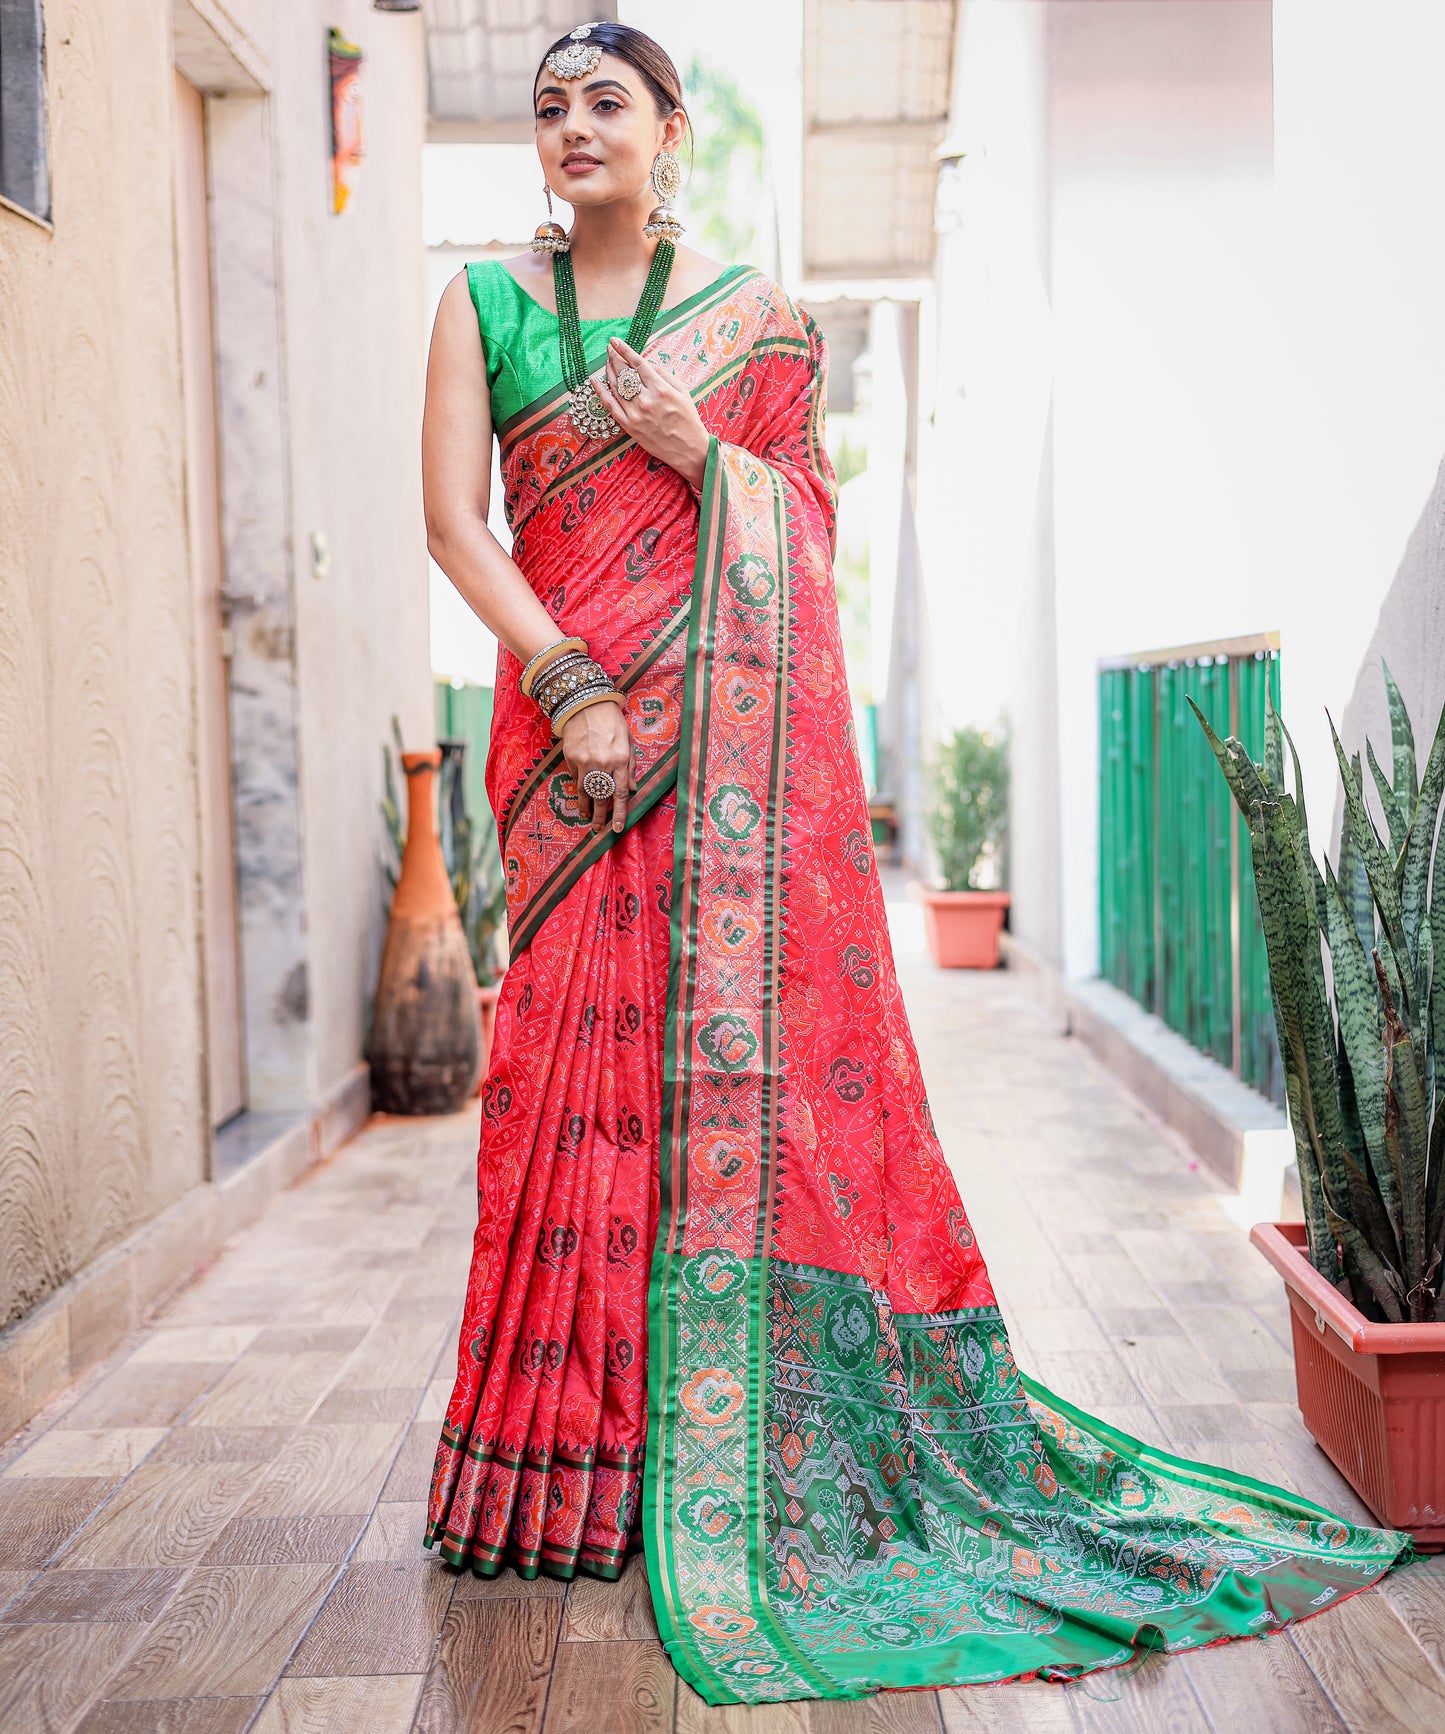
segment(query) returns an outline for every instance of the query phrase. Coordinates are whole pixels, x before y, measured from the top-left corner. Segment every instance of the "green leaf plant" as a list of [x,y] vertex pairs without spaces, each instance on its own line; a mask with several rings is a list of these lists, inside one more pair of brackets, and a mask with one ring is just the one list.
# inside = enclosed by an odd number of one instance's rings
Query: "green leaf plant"
[[1007,743],[1000,733],[966,726],[939,743],[933,762],[928,817],[945,891],[974,890],[985,862],[991,864],[998,884],[1004,883],[1003,864],[1007,829],[1009,764]]
[[[1445,1321],[1445,1076],[1439,1057],[1445,1033],[1445,851],[1435,847],[1445,781],[1445,708],[1418,782],[1413,731],[1395,682],[1384,667],[1392,735],[1391,772],[1387,775],[1368,742],[1365,755],[1385,819],[1384,837],[1368,811],[1359,753],[1347,758],[1331,719],[1331,733],[1345,793],[1339,860],[1320,871],[1311,853],[1297,752],[1267,697],[1265,762],[1256,765],[1235,736],[1222,741],[1190,699],[1248,827],[1312,1262],[1368,1318],[1385,1323]],[[1284,788],[1285,745],[1292,763],[1293,793]]]

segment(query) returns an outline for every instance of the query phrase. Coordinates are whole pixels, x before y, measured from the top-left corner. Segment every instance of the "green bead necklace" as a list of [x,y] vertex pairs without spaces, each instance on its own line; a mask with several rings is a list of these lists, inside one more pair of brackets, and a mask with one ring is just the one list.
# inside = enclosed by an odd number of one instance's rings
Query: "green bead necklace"
[[[578,309],[575,278],[569,254],[561,250],[553,254],[553,272],[563,379],[568,391],[569,411],[573,424],[584,439],[606,440],[620,432],[619,426],[598,395],[587,368]],[[630,323],[626,341],[633,350],[640,352],[652,331],[664,299],[676,251],[674,243],[663,238],[657,245],[637,308]]]

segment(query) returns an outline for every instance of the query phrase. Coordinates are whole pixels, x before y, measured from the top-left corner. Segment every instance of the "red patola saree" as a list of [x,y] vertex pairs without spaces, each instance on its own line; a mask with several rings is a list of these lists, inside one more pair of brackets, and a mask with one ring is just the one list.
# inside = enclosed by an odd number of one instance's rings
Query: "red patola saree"
[[[712,438],[701,495],[625,437],[581,445],[567,418],[550,317],[491,265],[471,279],[489,359],[517,404],[497,417],[515,558],[563,632],[581,634],[624,692],[641,781],[623,835],[591,831],[542,715],[517,693],[517,659],[501,653],[487,775],[505,861],[512,949],[482,1101],[478,1223],[454,1388],[436,1461],[426,1538],[448,1561],[481,1573],[617,1576],[640,1532],[660,1634],[678,1670],[710,1704],[857,1695],[880,1688],[1073,1675],[1125,1661],[1143,1646],[1183,1649],[1275,1630],[1377,1580],[1409,1547],[1401,1533],[1358,1528],[1281,1488],[1157,1451],[1100,1423],[1021,1374],[933,1122],[894,969],[855,742],[832,573],[835,483],[822,438],[824,346],[816,326],[765,275],[740,266],[662,317],[647,353],[689,387]],[[589,361],[600,363],[607,322],[592,321]],[[525,395],[545,355],[551,381]]]

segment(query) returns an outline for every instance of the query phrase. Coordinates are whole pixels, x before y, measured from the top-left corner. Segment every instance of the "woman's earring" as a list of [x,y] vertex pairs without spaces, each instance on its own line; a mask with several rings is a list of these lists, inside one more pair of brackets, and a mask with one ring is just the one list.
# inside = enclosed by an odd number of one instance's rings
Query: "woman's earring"
[[685,229],[671,208],[681,187],[681,170],[678,158],[672,151],[663,148],[655,157],[650,176],[652,188],[659,201],[643,228],[647,236],[676,241]]
[[550,185],[544,180],[544,187],[550,220],[538,226],[531,244],[532,251],[554,254],[570,251],[570,237],[560,224],[554,220]]

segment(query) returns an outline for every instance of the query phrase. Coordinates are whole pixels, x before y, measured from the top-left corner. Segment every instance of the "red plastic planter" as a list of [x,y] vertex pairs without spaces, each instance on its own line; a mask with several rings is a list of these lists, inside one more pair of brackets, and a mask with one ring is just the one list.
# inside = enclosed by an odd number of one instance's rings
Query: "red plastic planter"
[[1445,1549],[1445,1324],[1381,1324],[1368,1320],[1308,1262],[1304,1224],[1260,1224],[1251,1229],[1251,1240],[1284,1279],[1291,1309],[1298,1402],[1306,1427],[1382,1525],[1410,1532],[1422,1552]]
[[937,891],[916,883],[912,892],[923,907],[928,946],[935,963],[941,967],[997,968],[998,942],[1010,896],[1004,891]]

